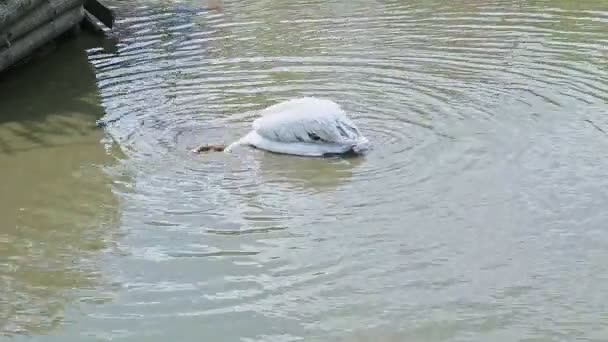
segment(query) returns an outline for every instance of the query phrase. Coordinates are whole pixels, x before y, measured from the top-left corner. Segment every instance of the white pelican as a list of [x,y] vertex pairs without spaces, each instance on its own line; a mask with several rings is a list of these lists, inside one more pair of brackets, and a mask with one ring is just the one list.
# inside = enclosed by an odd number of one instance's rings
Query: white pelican
[[260,117],[253,121],[252,130],[244,136],[227,147],[220,145],[204,145],[194,150],[194,152],[211,151],[218,151],[231,152],[236,146],[246,145],[272,152],[286,154],[305,156],[316,156],[337,155],[349,153],[361,154],[369,149],[371,145],[369,141],[359,130],[355,123],[350,120],[342,108],[334,102],[329,100],[310,97],[303,97],[280,102],[264,109],[260,113]]

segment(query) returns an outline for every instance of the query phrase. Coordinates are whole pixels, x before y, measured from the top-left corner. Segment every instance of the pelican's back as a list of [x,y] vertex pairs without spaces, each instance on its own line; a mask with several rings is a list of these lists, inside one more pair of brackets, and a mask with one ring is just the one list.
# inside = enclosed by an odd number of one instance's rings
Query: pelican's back
[[326,143],[347,144],[355,142],[362,137],[356,126],[347,116],[340,106],[333,101],[309,97],[305,97],[285,101],[271,106],[261,111],[261,117],[253,121],[253,128],[256,133],[265,138],[275,141],[286,142]]

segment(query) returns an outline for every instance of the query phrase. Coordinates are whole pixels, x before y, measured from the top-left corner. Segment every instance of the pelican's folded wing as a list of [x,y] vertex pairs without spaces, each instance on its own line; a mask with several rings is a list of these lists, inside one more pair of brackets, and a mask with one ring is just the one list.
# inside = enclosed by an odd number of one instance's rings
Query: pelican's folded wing
[[253,129],[261,136],[271,140],[283,142],[332,143],[347,144],[358,140],[361,135],[357,127],[346,115],[339,105],[329,100],[312,98],[300,98],[279,103],[263,110],[260,117],[253,122]]

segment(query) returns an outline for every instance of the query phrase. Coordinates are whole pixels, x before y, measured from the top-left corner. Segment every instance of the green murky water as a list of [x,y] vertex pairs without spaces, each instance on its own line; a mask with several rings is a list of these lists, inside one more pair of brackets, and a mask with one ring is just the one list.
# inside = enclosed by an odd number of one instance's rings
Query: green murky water
[[[531,341],[607,341],[608,297],[608,213],[608,164],[603,157],[608,146],[608,4],[602,1],[288,1],[224,1],[222,9],[209,11],[198,1],[108,1],[117,9],[116,46],[110,49],[84,38],[68,43],[46,60],[0,80],[0,218],[0,330],[6,340],[65,341]],[[233,154],[190,155],[189,149],[200,143],[230,142],[246,132],[257,110],[280,100],[306,95],[331,98],[346,108],[376,149],[359,159],[312,159],[282,156],[246,149]],[[103,130],[94,126],[98,118],[106,124]]]

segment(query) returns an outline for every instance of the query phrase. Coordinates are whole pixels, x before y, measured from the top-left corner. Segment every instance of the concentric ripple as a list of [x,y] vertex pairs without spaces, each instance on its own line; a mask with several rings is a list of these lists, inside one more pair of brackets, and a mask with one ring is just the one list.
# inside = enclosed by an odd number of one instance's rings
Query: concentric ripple
[[[224,0],[222,10],[207,10],[197,1],[140,1],[130,2],[110,1],[118,12],[115,49],[90,50],[107,114],[103,119],[104,129],[128,154],[121,169],[114,170],[124,185],[116,188],[123,198],[124,257],[113,259],[126,295],[110,306],[95,309],[88,327],[94,335],[99,322],[112,330],[156,336],[161,341],[185,333],[203,340],[318,341],[396,336],[396,340],[497,340],[605,338],[605,312],[600,304],[606,283],[592,278],[606,272],[606,216],[608,168],[604,159],[607,141],[608,58],[608,9],[602,2],[583,1],[581,6],[565,1],[282,1]],[[283,156],[245,148],[231,154],[191,155],[190,148],[203,143],[229,143],[248,131],[258,110],[282,100],[299,96],[327,97],[341,104],[375,147],[363,158],[314,159]]]

